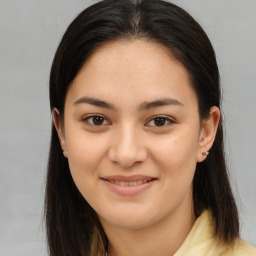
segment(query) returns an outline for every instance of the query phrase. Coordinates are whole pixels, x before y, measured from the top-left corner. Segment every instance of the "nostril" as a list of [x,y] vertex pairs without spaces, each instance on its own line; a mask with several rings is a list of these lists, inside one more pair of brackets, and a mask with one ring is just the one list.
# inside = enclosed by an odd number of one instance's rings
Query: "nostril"
[[131,148],[125,149],[111,148],[108,153],[108,156],[109,160],[122,166],[126,168],[128,168],[136,164],[143,162],[147,159],[147,154],[146,150],[142,149],[139,150],[134,147],[132,150]]
[[144,142],[141,137],[140,138],[134,129],[134,127],[132,127],[126,123],[126,125],[124,125],[120,126],[120,130],[116,130],[116,132],[111,141],[111,145],[109,145],[108,157],[111,162],[116,163],[126,168],[128,168],[134,165],[144,161],[147,159],[147,153],[146,148]]

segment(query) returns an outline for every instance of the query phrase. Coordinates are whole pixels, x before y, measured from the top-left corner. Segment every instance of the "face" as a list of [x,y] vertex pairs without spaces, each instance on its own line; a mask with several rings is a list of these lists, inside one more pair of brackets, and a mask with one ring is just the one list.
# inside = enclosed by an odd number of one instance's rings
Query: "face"
[[143,41],[138,40],[131,42],[113,42],[106,44],[97,50],[85,63],[70,86],[66,96],[64,112],[64,126],[59,125],[57,109],[55,113],[55,123],[59,134],[61,145],[68,160],[72,176],[77,187],[83,196],[94,209],[102,222],[121,227],[138,228],[147,227],[176,214],[182,214],[192,208],[192,182],[197,162],[205,160],[202,152],[208,150],[209,143],[206,123],[202,123],[199,118],[197,97],[191,86],[186,69],[162,45]]

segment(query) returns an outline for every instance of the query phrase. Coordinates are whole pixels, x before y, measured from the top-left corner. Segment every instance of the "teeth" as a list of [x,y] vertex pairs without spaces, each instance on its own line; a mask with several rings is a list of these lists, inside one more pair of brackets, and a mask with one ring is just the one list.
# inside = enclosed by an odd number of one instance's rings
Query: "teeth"
[[123,186],[133,186],[140,185],[144,183],[146,183],[151,180],[141,180],[129,182],[118,181],[110,180],[111,183],[113,183]]
[[120,185],[122,186],[126,186],[130,183],[126,182],[120,182]]

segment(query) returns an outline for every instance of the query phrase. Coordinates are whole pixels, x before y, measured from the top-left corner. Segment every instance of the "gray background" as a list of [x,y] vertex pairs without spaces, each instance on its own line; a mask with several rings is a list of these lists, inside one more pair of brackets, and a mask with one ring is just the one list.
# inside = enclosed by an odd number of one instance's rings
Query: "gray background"
[[[50,132],[50,115],[48,99],[48,79],[51,62],[58,43],[66,27],[83,8],[94,1],[70,0],[0,0],[0,153],[0,256],[47,255],[46,251],[43,220],[43,198],[48,147]],[[256,207],[255,203],[256,189],[255,147],[256,143],[256,83],[256,49],[256,0],[189,0],[172,1],[179,4],[192,14],[202,25],[208,34],[215,48],[221,72],[224,96],[223,105],[227,139],[226,149],[233,187],[237,200],[241,217],[242,236],[256,247]]]

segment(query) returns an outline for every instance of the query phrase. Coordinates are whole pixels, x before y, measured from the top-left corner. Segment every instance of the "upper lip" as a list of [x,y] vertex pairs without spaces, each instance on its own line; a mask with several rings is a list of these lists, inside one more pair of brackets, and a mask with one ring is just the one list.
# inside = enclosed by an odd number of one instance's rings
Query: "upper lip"
[[102,177],[102,179],[111,181],[130,182],[142,180],[149,180],[156,179],[155,177],[143,175],[137,175],[127,176],[119,175],[116,175],[112,176],[108,176]]

